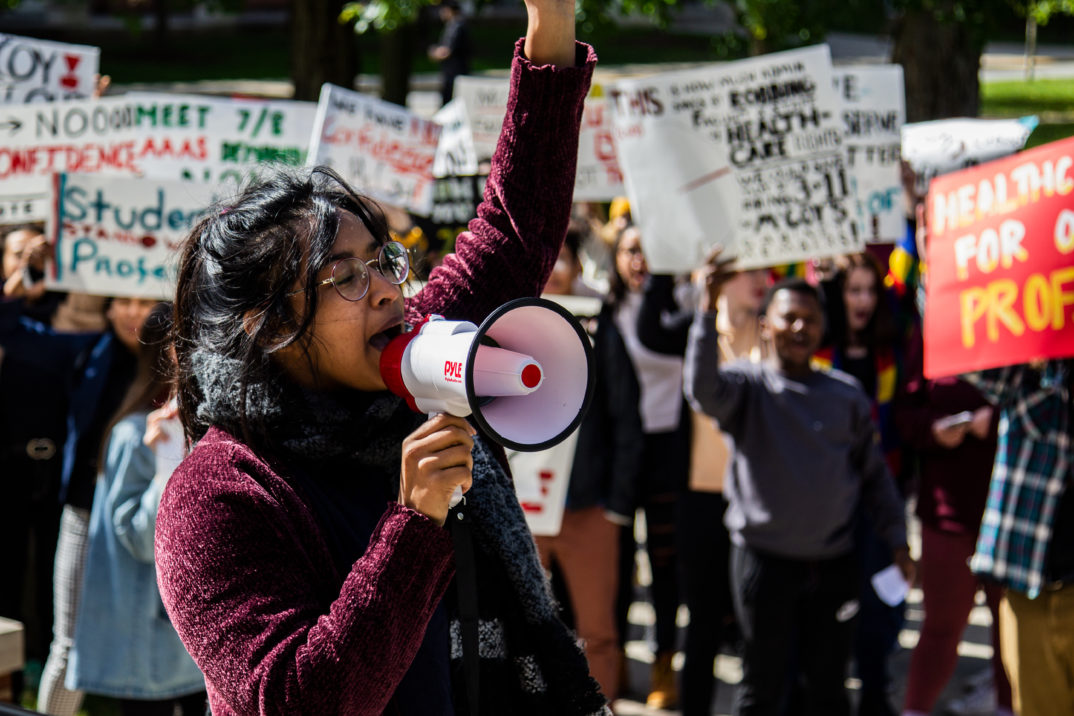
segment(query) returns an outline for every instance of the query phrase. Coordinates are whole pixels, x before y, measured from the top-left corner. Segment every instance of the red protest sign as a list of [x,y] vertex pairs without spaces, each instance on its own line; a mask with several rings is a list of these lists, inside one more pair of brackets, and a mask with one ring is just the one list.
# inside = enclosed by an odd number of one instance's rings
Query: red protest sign
[[924,329],[926,376],[937,377],[1034,360],[1074,355],[1074,138],[1053,143],[966,170],[937,177],[930,185],[927,208],[929,233],[927,299]]

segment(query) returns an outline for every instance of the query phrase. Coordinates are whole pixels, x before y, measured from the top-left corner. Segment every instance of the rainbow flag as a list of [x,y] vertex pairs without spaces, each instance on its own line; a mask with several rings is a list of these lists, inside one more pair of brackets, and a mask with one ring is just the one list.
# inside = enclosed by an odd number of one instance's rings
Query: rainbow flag
[[916,226],[914,222],[906,221],[906,230],[903,235],[896,243],[889,257],[889,271],[884,284],[894,290],[897,296],[901,298],[916,289],[924,266],[918,255],[915,237],[916,231]]

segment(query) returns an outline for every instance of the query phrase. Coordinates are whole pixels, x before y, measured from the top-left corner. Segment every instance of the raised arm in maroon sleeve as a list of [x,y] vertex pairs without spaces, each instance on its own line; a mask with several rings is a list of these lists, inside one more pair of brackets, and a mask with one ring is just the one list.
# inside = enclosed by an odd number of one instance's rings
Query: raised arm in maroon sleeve
[[573,192],[582,107],[597,57],[589,46],[578,44],[576,67],[535,66],[522,56],[522,39],[518,40],[511,76],[511,91],[503,127],[478,215],[456,241],[456,252],[447,256],[431,275],[426,287],[408,303],[408,318],[413,320],[437,312],[451,319],[479,322],[498,306],[518,297],[539,295],[553,267],[567,229]]

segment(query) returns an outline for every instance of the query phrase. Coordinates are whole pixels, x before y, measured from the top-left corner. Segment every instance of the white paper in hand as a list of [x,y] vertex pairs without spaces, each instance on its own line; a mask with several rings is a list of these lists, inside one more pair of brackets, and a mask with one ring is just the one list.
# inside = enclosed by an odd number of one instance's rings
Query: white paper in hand
[[156,475],[165,480],[170,476],[186,456],[187,452],[185,439],[181,422],[177,417],[161,421],[160,427],[164,437],[153,445],[156,461]]
[[874,589],[881,600],[889,606],[896,606],[904,601],[909,591],[910,586],[903,577],[902,573],[896,565],[893,564],[873,575],[871,581]]

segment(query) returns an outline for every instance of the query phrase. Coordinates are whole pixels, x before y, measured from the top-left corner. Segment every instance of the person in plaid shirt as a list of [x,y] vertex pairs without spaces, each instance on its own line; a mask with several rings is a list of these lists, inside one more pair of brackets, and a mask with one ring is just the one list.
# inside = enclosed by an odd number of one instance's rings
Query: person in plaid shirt
[[1021,716],[1051,716],[1055,714],[1074,714],[1074,489],[1074,456],[1072,452],[1072,384],[1074,360],[1067,359],[993,369],[963,376],[994,401],[1001,412],[999,442],[987,504],[971,566],[973,572],[1007,586],[1007,593],[1000,609],[1000,627],[1003,661],[1011,682],[1015,712]]

